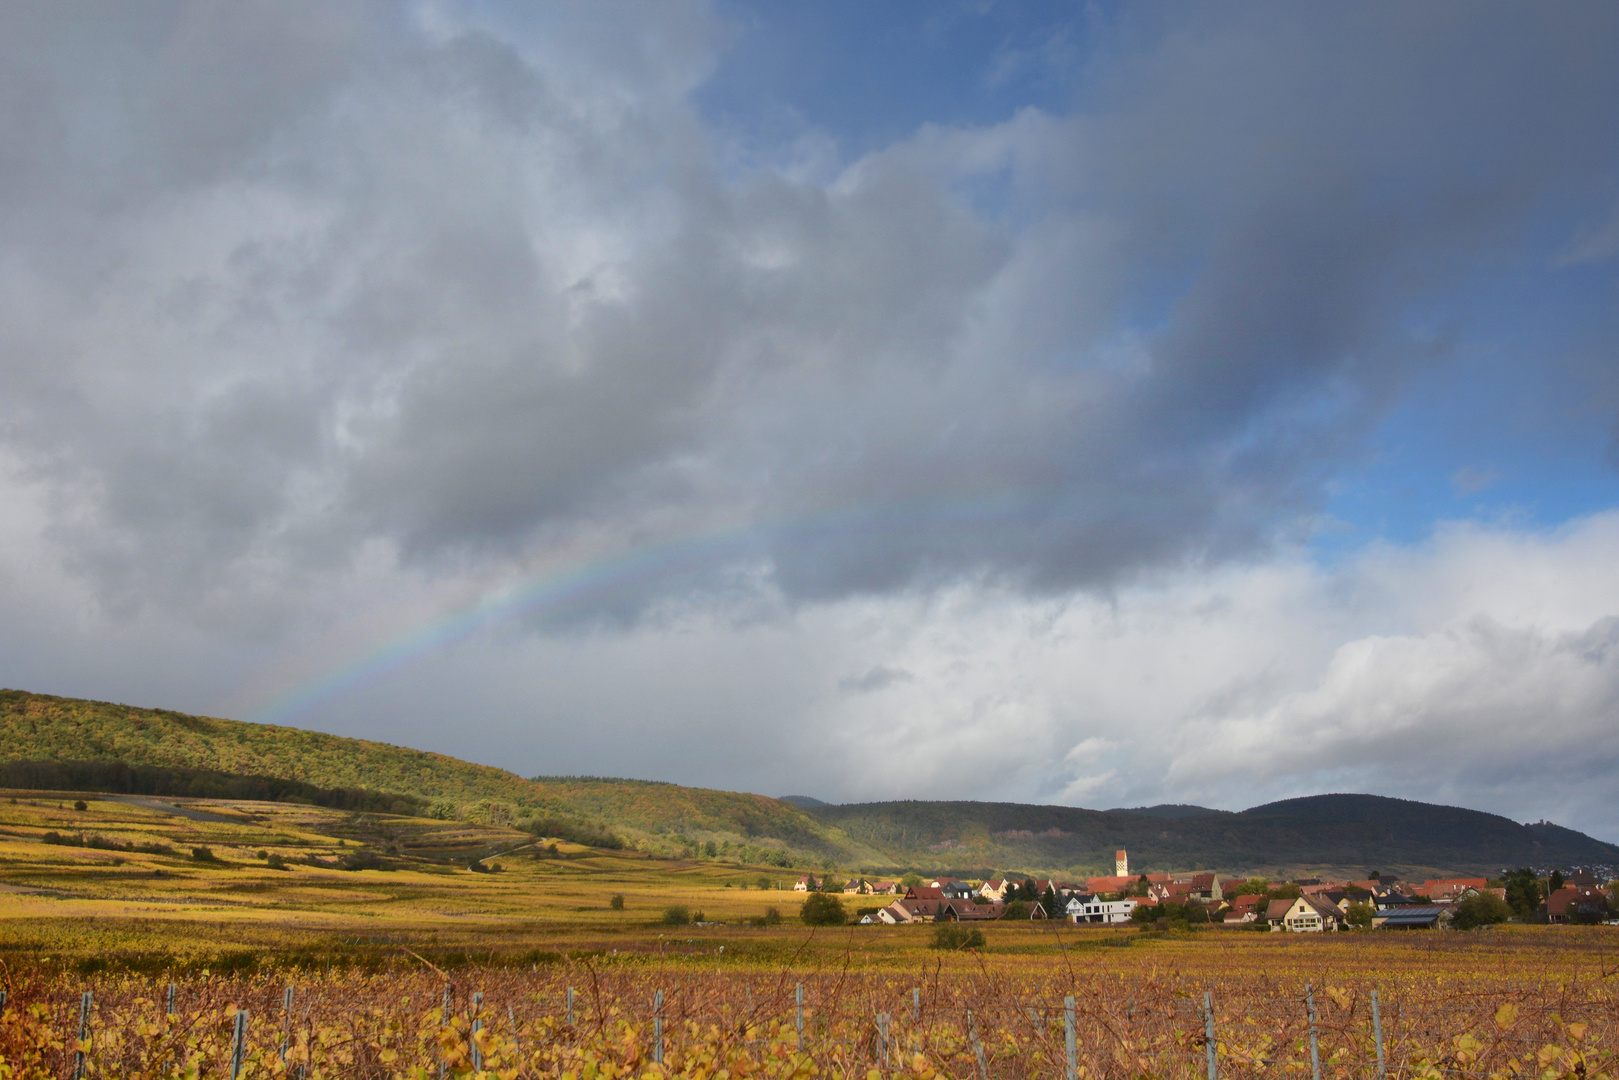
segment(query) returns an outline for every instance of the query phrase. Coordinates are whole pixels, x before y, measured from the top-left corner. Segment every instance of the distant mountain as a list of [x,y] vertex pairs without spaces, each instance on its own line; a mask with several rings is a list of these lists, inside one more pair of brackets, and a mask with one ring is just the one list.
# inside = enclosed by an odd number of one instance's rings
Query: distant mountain
[[806,810],[832,805],[810,796],[797,795],[780,796],[780,801],[785,802]]
[[1129,808],[1115,808],[1104,812],[1118,814],[1137,814],[1145,816],[1169,819],[1175,819],[1229,813],[1229,811],[1217,810],[1191,804],[1158,804],[1153,806]]
[[1243,812],[1161,813],[1146,811],[1097,811],[1066,807],[974,802],[893,802],[831,806],[808,811],[864,845],[885,851],[896,865],[939,868],[992,867],[1003,870],[1064,872],[1072,875],[1112,873],[1115,849],[1126,848],[1132,872],[1199,869],[1272,872],[1321,869],[1496,873],[1509,866],[1619,865],[1619,847],[1555,825],[1523,825],[1489,813],[1367,795],[1326,795],[1262,805]]

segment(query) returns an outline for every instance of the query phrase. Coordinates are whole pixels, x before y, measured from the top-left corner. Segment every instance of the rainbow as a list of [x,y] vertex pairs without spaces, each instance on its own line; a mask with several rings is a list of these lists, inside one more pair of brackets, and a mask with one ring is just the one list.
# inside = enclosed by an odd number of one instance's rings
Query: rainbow
[[611,556],[545,572],[486,593],[476,601],[433,618],[283,693],[254,717],[255,722],[298,726],[324,705],[362,687],[377,683],[423,657],[446,650],[496,625],[536,614],[558,619],[597,607],[616,594],[624,594],[751,558],[763,560],[784,545],[807,549],[845,539],[869,538],[878,533],[936,534],[942,529],[980,526],[1030,508],[1027,495],[1005,495],[890,505],[880,509],[858,509],[796,522],[792,526],[750,527],[678,538],[622,551]]

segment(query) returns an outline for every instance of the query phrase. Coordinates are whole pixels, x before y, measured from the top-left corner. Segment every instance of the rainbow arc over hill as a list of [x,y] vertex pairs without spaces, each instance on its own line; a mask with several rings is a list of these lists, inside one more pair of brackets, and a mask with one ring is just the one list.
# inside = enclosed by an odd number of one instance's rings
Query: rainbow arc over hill
[[849,543],[885,533],[929,534],[1002,525],[1030,508],[1027,492],[859,508],[775,526],[755,526],[681,537],[620,551],[609,556],[547,571],[485,594],[479,600],[418,624],[330,670],[290,689],[253,717],[254,722],[298,726],[325,705],[350,692],[378,682],[424,658],[449,649],[497,625],[525,617],[548,616],[559,619],[650,590],[669,587],[690,576],[694,589],[703,575],[749,562],[768,563],[773,552]]

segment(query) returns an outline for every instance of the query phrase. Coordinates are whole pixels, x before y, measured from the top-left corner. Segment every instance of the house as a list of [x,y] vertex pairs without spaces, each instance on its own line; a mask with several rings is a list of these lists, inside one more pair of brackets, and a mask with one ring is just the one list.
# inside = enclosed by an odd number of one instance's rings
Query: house
[[[1331,904],[1315,897],[1302,895],[1291,901],[1280,900],[1271,902],[1267,911],[1273,930],[1285,930],[1291,932],[1325,932],[1338,930],[1343,922],[1343,913]],[[1280,909],[1280,919],[1274,917],[1281,905],[1287,905]]]
[[1487,880],[1483,878],[1455,878],[1453,879],[1428,879],[1417,891],[1422,895],[1427,897],[1435,903],[1455,902],[1465,898],[1469,890],[1476,892],[1487,888]]
[[1237,924],[1253,923],[1263,916],[1267,898],[1262,894],[1245,894],[1234,898],[1224,916],[1223,922]]
[[1594,885],[1565,886],[1551,893],[1543,906],[1550,923],[1602,922],[1608,915],[1610,898],[1607,892]]
[[1448,926],[1451,918],[1450,909],[1441,905],[1399,904],[1385,908],[1380,907],[1373,919],[1373,929],[1442,929]]
[[888,905],[876,913],[878,920],[889,925],[903,925],[927,920],[911,909],[901,900]]
[[945,898],[959,900],[969,900],[974,894],[974,890],[970,883],[953,879],[941,879],[938,887]]
[[1125,875],[1090,877],[1086,882],[1083,891],[1094,894],[1105,893],[1121,893],[1130,891],[1135,888],[1138,879]]
[[1005,900],[1008,891],[1014,884],[1006,879],[996,879],[984,882],[978,890],[978,895],[987,901],[994,902],[1000,902]]
[[1185,880],[1178,883],[1186,886],[1188,896],[1192,899],[1217,902],[1223,901],[1223,896],[1218,875],[1212,872],[1192,874]]
[[888,881],[874,882],[870,884],[870,891],[872,895],[899,895],[902,891],[900,887],[896,882]]
[[1376,905],[1379,911],[1396,910],[1422,905],[1413,897],[1398,891],[1391,890],[1376,897]]
[[818,887],[814,876],[800,876],[792,889],[796,892],[803,892],[816,891]]
[[1063,909],[1065,915],[1074,923],[1122,923],[1130,921],[1133,910],[1139,903],[1137,899],[1104,900],[1094,894],[1080,893],[1070,898]]
[[864,879],[852,878],[844,886],[842,892],[846,895],[870,895],[870,886]]
[[997,904],[985,904],[959,899],[953,899],[946,902],[936,917],[938,921],[986,921],[999,919],[1004,912],[1004,906]]

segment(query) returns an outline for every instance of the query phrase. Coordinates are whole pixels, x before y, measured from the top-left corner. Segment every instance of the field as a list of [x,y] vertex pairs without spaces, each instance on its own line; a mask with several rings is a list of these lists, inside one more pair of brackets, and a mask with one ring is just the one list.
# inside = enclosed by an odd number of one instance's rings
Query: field
[[[0,1033],[0,1076],[230,1076],[241,1012],[240,1076],[497,1076],[851,1076],[1058,1077],[1066,1072],[1071,1029],[1075,1074],[1086,1078],[1205,1077],[1211,1015],[1217,1077],[1312,1076],[1307,988],[1315,1009],[1315,1055],[1322,1077],[1607,1076],[1619,1037],[1619,936],[1607,928],[1509,927],[1478,933],[1347,933],[1323,939],[1218,929],[1182,934],[1035,924],[990,926],[985,950],[935,950],[930,927],[809,929],[793,919],[798,905],[769,869],[583,848],[507,829],[280,804],[206,801],[144,803],[21,792],[0,795],[0,974],[7,997]],[[704,924],[665,925],[669,906],[705,914]],[[780,926],[753,925],[772,906],[788,917]],[[475,857],[499,872],[466,870]]]

